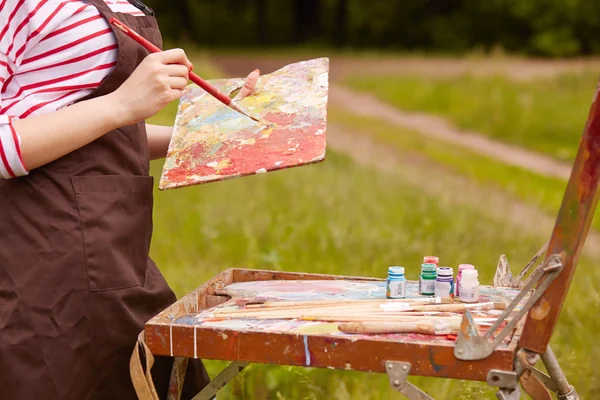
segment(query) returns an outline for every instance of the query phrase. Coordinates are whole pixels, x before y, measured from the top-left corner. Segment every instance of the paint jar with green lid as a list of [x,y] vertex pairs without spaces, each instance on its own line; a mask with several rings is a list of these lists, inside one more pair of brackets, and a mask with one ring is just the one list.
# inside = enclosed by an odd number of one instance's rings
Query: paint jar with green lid
[[430,263],[425,263],[421,265],[421,273],[419,279],[419,294],[427,296],[433,296],[435,293],[435,280],[437,276],[437,265]]

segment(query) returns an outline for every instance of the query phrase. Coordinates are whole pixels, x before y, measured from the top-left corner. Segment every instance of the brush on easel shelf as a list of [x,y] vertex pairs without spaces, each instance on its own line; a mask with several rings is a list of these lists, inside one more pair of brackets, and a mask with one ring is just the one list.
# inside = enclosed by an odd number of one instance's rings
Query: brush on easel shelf
[[337,311],[346,310],[350,312],[355,311],[386,312],[411,311],[432,312],[430,311],[453,312],[462,312],[467,309],[478,309],[487,310],[491,309],[502,310],[506,308],[506,303],[502,302],[490,302],[466,304],[457,303],[445,304],[398,303],[392,303],[385,301],[380,302],[361,304],[358,302],[351,304],[341,304],[331,303],[318,305],[281,307],[240,309],[236,310],[215,310],[214,315],[227,315],[231,314],[246,315],[263,315],[278,314],[288,312],[304,312],[302,313],[321,311]]
[[248,310],[244,309],[238,310],[216,310],[212,313],[214,317],[244,319],[290,319],[312,317],[327,317],[392,318],[403,316],[412,316],[442,313],[461,313],[468,309],[473,311],[480,310],[501,310],[506,308],[505,302],[487,302],[485,303],[464,304],[456,303],[452,304],[412,305],[391,308],[374,304],[363,306],[354,305],[346,306],[316,306],[309,308],[291,308],[287,309],[277,308],[270,309]]
[[430,335],[441,335],[458,334],[461,322],[459,318],[449,320],[435,319],[424,319],[419,321],[391,322],[352,322],[339,324],[338,328],[341,332],[355,334],[380,334],[403,333],[416,333]]
[[450,298],[430,297],[424,298],[386,299],[352,300],[316,300],[294,301],[270,301],[259,303],[246,303],[246,309],[279,308],[308,308],[314,306],[350,305],[377,304],[391,304],[408,303],[412,305],[425,304],[446,304],[453,303],[453,299]]

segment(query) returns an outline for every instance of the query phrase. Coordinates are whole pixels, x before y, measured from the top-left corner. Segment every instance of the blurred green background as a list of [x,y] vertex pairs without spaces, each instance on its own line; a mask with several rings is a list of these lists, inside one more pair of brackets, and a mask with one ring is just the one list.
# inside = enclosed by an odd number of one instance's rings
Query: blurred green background
[[428,0],[180,0],[176,1],[146,0],[147,4],[155,9],[166,38],[177,40],[189,40],[200,45],[238,48],[245,47],[319,46],[352,49],[422,50],[454,53],[475,50],[488,51],[500,48],[512,53],[560,56],[588,55],[600,52],[600,45],[596,39],[600,34],[600,4],[592,1],[578,0]]
[[[288,1],[181,0],[174,2],[147,0],[156,12],[168,46],[183,46],[203,77],[243,76],[258,66],[265,74],[289,63],[322,56],[331,57],[327,158],[322,164],[156,194],[152,256],[180,297],[226,268],[234,267],[384,277],[388,265],[405,265],[409,279],[416,279],[422,255],[437,254],[444,265],[476,264],[483,283],[490,284],[500,255],[506,254],[514,270],[519,270],[549,237],[579,143],[600,69],[597,39],[600,33],[600,4],[575,0],[523,1],[304,0]],[[584,399],[600,398],[600,380],[592,365],[600,351],[595,339],[598,326],[593,314],[600,304],[600,274],[595,264],[600,253],[599,222],[595,220],[551,343],[568,378]],[[218,399],[399,399],[384,375],[259,365],[252,365],[221,392]],[[482,383],[411,377],[411,381],[438,399],[493,399],[494,391]],[[178,103],[173,103],[149,122],[172,125]],[[220,361],[207,361],[212,376],[225,365]],[[159,179],[163,161],[152,163],[152,172]],[[515,161],[514,153],[523,151],[525,156]]]

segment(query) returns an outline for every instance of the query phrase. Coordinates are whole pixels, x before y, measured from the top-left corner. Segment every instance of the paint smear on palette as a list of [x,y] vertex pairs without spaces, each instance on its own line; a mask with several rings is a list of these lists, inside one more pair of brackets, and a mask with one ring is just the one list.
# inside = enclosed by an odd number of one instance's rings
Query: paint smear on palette
[[[329,72],[329,61],[326,57],[292,64],[270,74],[260,77],[253,94],[238,101],[238,104],[264,121],[259,123],[225,106],[196,85],[190,85],[185,89],[180,101],[173,134],[162,173],[159,188],[164,190],[217,181],[315,163],[324,160],[326,149],[326,128]],[[223,93],[232,93],[243,85],[243,79],[223,79],[210,82]]]
[[[380,298],[385,299],[385,281],[359,280],[277,280],[273,281],[263,281],[243,282],[231,284],[217,292],[231,296],[230,300],[213,308],[189,315],[181,316],[173,322],[182,325],[193,325],[201,329],[211,329],[242,332],[267,332],[276,334],[313,335],[349,338],[353,340],[369,340],[403,342],[418,344],[436,344],[452,346],[454,340],[446,336],[436,336],[417,334],[353,335],[339,332],[337,323],[299,320],[241,319],[223,319],[215,318],[215,311],[222,310],[243,309],[245,304],[269,300],[341,300],[350,299],[354,300]],[[517,296],[519,290],[481,285],[480,290],[480,302],[509,302]],[[407,281],[407,296],[418,298],[418,282]],[[497,317],[501,310],[478,310],[474,316],[484,318]],[[513,311],[513,316],[527,300],[527,296]],[[502,343],[505,347],[513,338],[509,334]],[[488,326],[482,326],[480,334],[485,332]]]
[[[253,298],[257,301],[278,300],[343,300],[382,299],[386,298],[386,292],[385,281],[374,281],[370,280],[360,281],[338,280],[274,280],[272,281],[246,282],[232,284],[218,291],[218,294],[230,296],[236,298]],[[414,285],[407,285],[407,295],[418,297],[418,289],[411,291]]]

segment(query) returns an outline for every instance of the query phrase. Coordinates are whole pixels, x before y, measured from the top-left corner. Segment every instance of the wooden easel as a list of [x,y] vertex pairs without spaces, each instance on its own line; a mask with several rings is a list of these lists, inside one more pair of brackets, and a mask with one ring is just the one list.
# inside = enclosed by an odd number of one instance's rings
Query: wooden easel
[[[575,390],[568,382],[548,344],[554,330],[576,268],[578,258],[588,234],[598,201],[597,192],[600,176],[600,106],[597,90],[555,226],[548,244],[543,246],[521,273],[514,278],[503,255],[500,259],[494,285],[522,289],[498,321],[498,326],[492,326],[487,334],[479,335],[470,312],[465,312],[460,332],[454,346],[403,341],[389,342],[367,338],[357,340],[321,335],[306,337],[291,332],[273,335],[245,330],[217,330],[196,325],[187,317],[230,300],[218,292],[231,283],[276,280],[324,280],[331,279],[366,280],[361,278],[251,270],[227,270],[212,279],[165,310],[146,324],[145,337],[141,336],[132,361],[132,373],[138,396],[152,399],[145,388],[153,386],[143,378],[149,376],[139,363],[138,349],[156,355],[174,356],[176,360],[169,399],[177,400],[188,358],[208,358],[232,361],[230,365],[206,388],[194,398],[209,400],[250,362],[290,365],[304,365],[306,347],[323,348],[334,339],[337,346],[313,359],[310,367],[348,369],[348,360],[352,360],[352,370],[387,373],[392,388],[411,399],[432,399],[427,394],[407,381],[408,374],[475,380],[486,380],[488,384],[498,388],[497,398],[507,400],[520,399],[520,384],[536,400],[552,399],[549,390],[563,400],[575,400],[579,398]],[[521,337],[507,346],[498,345],[516,329]],[[511,312],[513,316],[500,333],[494,336],[489,332],[494,332]],[[542,264],[524,281],[525,275],[545,253]],[[548,375],[533,367],[539,359],[545,365]],[[371,354],[368,358],[357,358],[359,354]],[[524,327],[518,324],[526,316]],[[515,307],[520,303],[520,309],[515,315]]]

